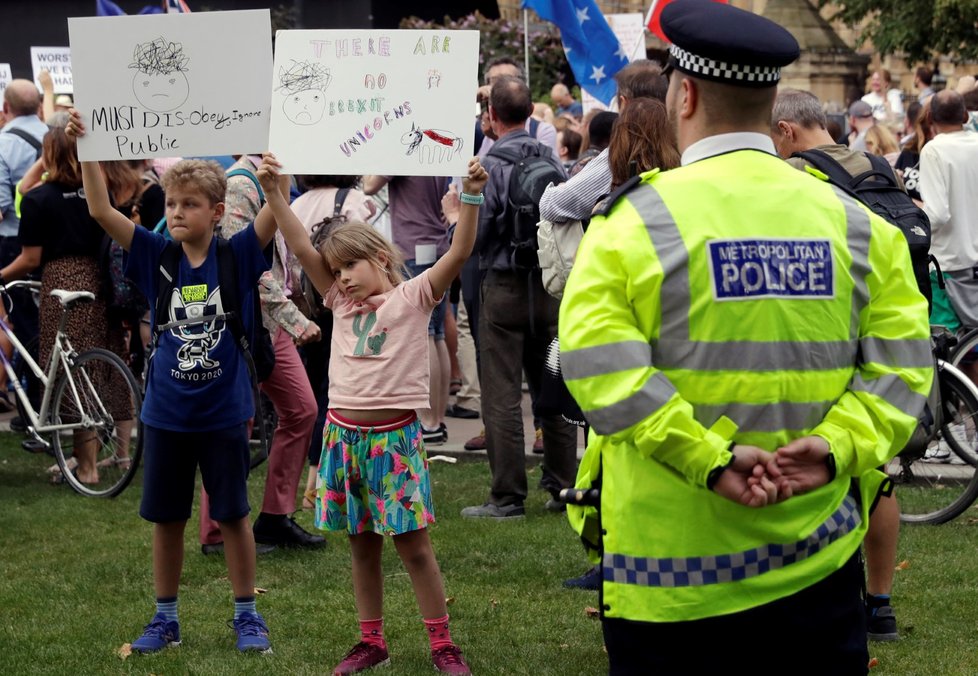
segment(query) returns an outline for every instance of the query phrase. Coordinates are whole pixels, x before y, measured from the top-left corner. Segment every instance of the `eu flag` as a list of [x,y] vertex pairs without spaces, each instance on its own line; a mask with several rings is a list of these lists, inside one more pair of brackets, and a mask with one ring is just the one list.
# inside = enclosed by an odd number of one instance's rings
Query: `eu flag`
[[627,56],[594,0],[522,0],[522,7],[532,9],[542,18],[555,24],[559,28],[566,56],[579,85],[604,104],[610,105],[616,93],[616,85],[611,77],[629,61]]
[[125,15],[125,12],[116,4],[110,0],[96,0],[96,8],[97,16],[116,16]]

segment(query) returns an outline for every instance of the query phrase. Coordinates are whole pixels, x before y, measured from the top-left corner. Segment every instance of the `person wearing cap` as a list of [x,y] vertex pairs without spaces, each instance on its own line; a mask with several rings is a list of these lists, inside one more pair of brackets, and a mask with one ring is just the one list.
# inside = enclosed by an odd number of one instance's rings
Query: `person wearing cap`
[[851,150],[863,152],[867,151],[866,136],[869,129],[876,125],[876,119],[873,114],[873,110],[871,106],[864,101],[860,100],[852,103],[848,109],[850,130],[849,137],[849,147]]
[[[563,297],[559,325],[563,378],[593,428],[576,485],[591,502],[599,487],[598,508],[570,506],[567,514],[602,568],[602,624],[612,674],[681,673],[778,664],[810,673],[866,674],[868,661],[859,548],[868,526],[868,512],[885,478],[876,468],[902,449],[916,425],[932,380],[926,301],[916,288],[903,235],[842,191],[786,164],[777,155],[769,132],[779,70],[799,57],[798,43],[787,31],[765,18],[710,0],[677,0],[662,10],[661,26],[671,42],[667,104],[682,155],[679,169],[642,173],[611,195],[585,235]],[[709,648],[690,655],[693,642]]]

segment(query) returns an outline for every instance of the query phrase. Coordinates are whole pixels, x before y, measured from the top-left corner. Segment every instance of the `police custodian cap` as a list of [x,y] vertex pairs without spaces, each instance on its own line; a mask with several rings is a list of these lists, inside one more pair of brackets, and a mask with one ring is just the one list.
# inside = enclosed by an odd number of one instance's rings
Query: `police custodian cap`
[[677,0],[664,7],[660,19],[662,30],[671,43],[668,67],[701,79],[739,86],[760,88],[775,86],[780,78],[780,68],[794,62],[800,54],[798,42],[786,29],[768,19],[723,3],[710,0]]

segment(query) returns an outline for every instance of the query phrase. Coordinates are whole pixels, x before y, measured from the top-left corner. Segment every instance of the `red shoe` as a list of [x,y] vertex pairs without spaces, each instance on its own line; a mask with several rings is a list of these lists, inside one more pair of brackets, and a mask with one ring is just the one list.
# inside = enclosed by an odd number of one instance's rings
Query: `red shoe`
[[486,450],[485,428],[483,428],[478,435],[470,439],[464,443],[464,449],[468,451],[482,450]]
[[385,666],[390,664],[388,648],[365,642],[359,642],[349,651],[333,672],[333,676],[343,676],[358,673],[379,666]]
[[459,648],[456,645],[452,644],[442,648],[432,651],[432,657],[433,663],[437,671],[460,676],[470,676],[471,672],[463,657]]

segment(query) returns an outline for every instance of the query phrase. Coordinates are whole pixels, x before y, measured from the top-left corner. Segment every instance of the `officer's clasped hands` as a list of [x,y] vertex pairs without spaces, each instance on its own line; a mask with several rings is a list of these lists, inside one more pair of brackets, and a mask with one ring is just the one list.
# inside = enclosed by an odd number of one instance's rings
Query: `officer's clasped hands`
[[756,446],[735,445],[733,449],[734,460],[730,466],[721,474],[714,487],[715,492],[728,499],[750,507],[761,507],[783,501],[793,496],[809,492],[829,482],[832,476],[826,461],[830,452],[827,442],[819,436],[809,436],[795,440],[771,454]]

